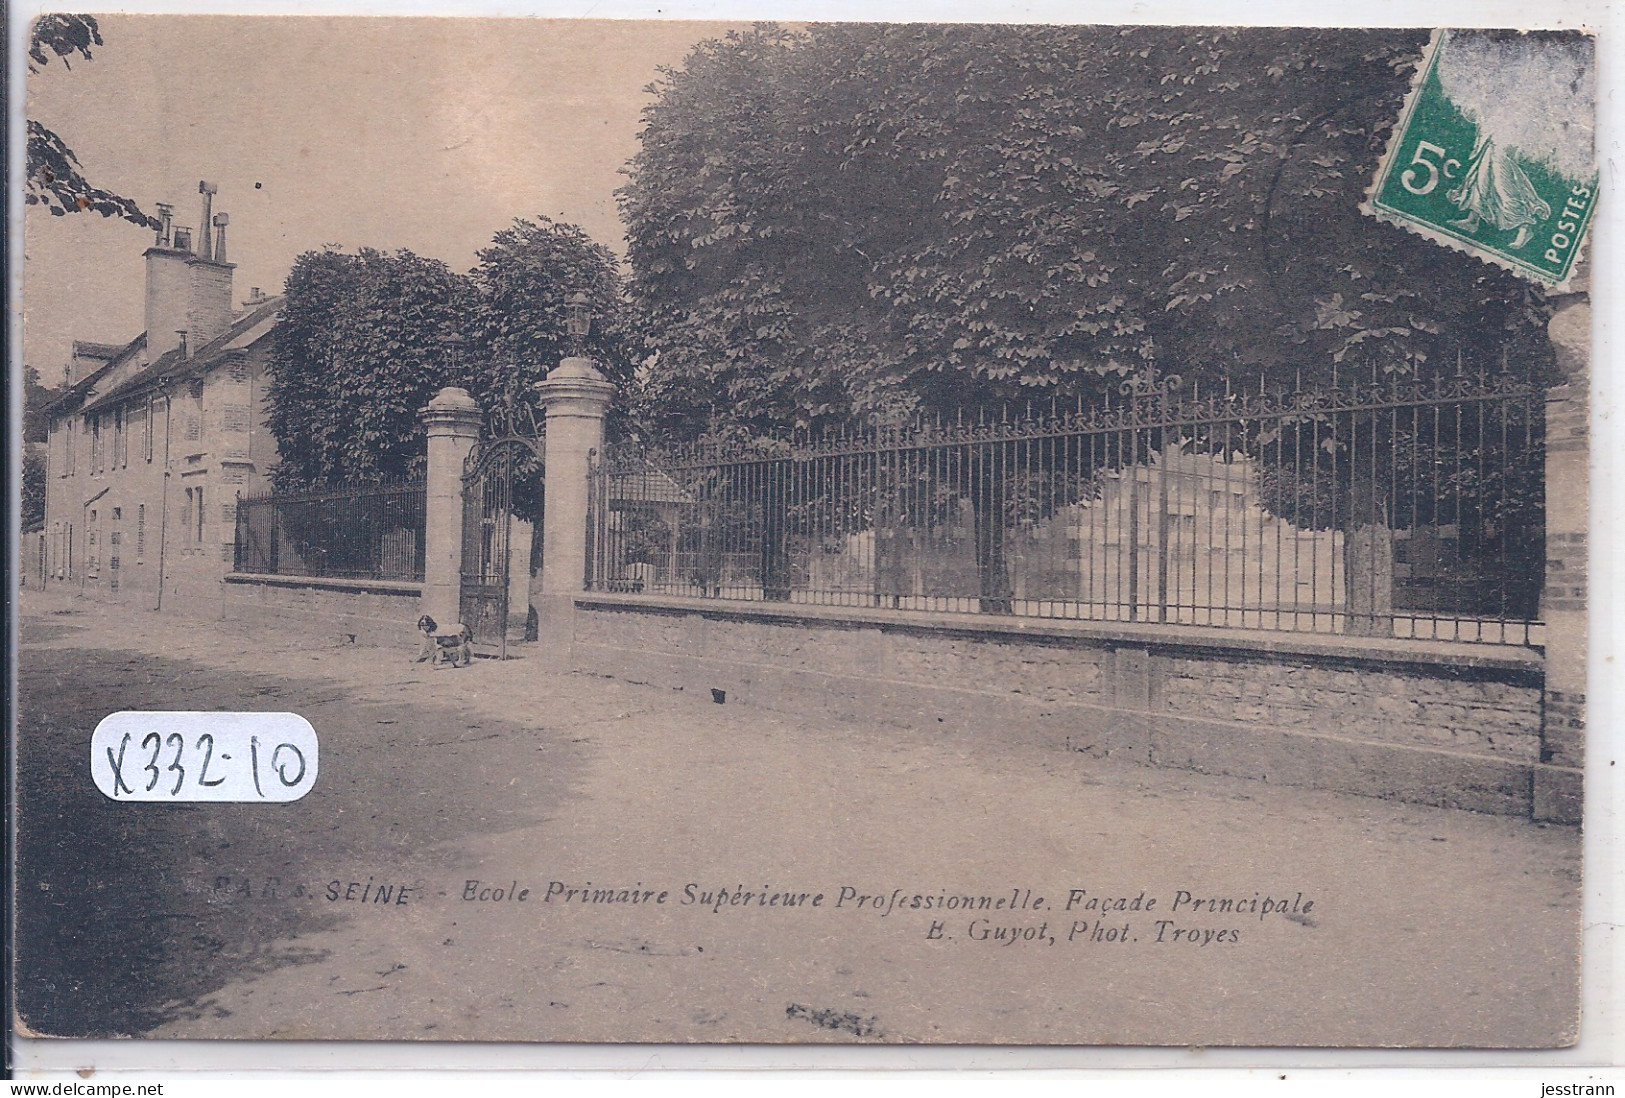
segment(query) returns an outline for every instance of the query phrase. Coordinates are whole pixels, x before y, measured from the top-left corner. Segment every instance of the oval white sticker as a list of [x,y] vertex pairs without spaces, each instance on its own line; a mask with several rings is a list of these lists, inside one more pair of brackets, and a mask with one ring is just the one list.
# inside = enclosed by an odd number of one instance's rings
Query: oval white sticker
[[93,780],[103,794],[115,800],[153,802],[287,802],[300,799],[313,787],[318,771],[317,733],[308,721],[294,713],[120,711],[103,719],[92,734],[90,763]]

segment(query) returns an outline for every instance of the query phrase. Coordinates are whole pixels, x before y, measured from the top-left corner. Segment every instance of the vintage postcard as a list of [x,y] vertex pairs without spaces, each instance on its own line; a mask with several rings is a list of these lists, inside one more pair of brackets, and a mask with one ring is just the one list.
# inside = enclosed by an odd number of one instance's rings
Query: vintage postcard
[[22,320],[16,756],[15,1023],[24,1036],[398,1041],[1567,1048],[1580,1033],[1586,626],[1595,36],[1559,31],[48,14],[30,28]]

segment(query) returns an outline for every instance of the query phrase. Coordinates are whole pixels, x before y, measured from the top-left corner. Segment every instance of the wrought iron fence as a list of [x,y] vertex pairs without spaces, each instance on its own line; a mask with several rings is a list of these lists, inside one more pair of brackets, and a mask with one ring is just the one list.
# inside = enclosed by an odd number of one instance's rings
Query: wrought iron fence
[[594,590],[713,598],[1538,645],[1538,597],[1543,575],[1543,390],[1505,372],[1467,371],[1456,365],[1430,377],[1342,376],[1324,388],[1198,390],[1173,377],[1137,376],[1100,407],[870,427],[845,435],[667,447],[614,446],[594,465],[588,584]]
[[239,573],[360,579],[423,581],[426,485],[421,481],[399,483],[343,485],[318,491],[262,494],[238,499],[234,568]]

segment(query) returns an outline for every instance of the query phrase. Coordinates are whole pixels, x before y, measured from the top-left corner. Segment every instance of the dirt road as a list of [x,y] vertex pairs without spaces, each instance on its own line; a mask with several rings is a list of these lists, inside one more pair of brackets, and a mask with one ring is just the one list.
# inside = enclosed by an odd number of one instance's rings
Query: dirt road
[[[544,653],[438,672],[395,653],[241,626],[197,623],[35,595],[23,605],[20,687],[19,1006],[35,1031],[56,1034],[427,1039],[1549,1046],[1572,1035],[1577,1016],[1580,840],[1574,829],[1111,763],[981,737],[936,739],[890,729],[821,723],[631,683],[549,670]],[[321,778],[305,799],[282,805],[149,805],[111,802],[94,789],[86,768],[88,737],[100,717],[119,709],[290,710],[304,715],[321,736]]]

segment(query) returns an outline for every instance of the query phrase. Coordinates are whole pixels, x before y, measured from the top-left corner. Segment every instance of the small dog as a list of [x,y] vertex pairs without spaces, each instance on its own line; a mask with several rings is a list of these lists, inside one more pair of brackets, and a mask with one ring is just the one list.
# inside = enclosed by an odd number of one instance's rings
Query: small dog
[[415,662],[431,662],[432,668],[447,662],[454,667],[470,665],[472,659],[472,632],[465,624],[459,623],[453,625],[449,631],[442,632],[434,618],[424,614],[418,620],[417,626],[424,638]]

